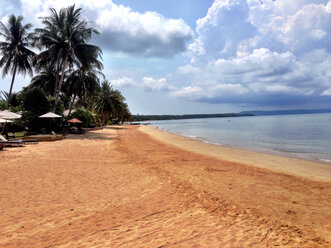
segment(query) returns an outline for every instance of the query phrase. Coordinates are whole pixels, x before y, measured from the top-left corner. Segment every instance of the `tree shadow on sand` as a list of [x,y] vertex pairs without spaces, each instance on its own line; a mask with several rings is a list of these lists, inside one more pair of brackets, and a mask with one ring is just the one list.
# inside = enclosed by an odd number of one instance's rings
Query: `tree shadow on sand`
[[113,140],[117,140],[116,135],[114,134],[109,134],[94,132],[88,132],[84,134],[70,134],[67,138],[67,139],[72,140],[103,140],[108,141]]
[[120,126],[106,126],[102,128],[105,128],[103,129],[117,130],[127,130],[128,128]]

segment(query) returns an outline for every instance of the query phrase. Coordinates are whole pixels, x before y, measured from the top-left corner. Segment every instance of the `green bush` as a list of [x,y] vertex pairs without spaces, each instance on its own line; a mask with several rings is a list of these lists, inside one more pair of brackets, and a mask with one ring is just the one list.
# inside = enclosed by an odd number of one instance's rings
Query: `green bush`
[[94,118],[92,114],[89,110],[83,109],[78,109],[77,111],[72,114],[71,115],[69,119],[76,118],[83,122],[83,127],[91,127],[95,126],[95,122]]
[[5,110],[6,108],[6,102],[4,101],[0,101],[0,110]]
[[[58,99],[58,103],[57,106],[56,111],[55,113],[62,116],[64,111],[66,107],[68,107],[67,103],[64,101],[62,97]],[[47,98],[47,99],[50,111],[54,112],[53,111],[55,102],[55,97],[51,96],[50,96],[48,97]]]
[[22,126],[28,127],[30,131],[34,131],[39,132],[41,128],[45,127],[45,125],[49,125],[49,119],[46,124],[46,120],[39,118],[39,116],[49,112],[49,104],[48,100],[43,91],[37,88],[33,88],[25,87],[22,91],[19,97],[22,103],[22,108],[23,112],[22,117],[20,121]]

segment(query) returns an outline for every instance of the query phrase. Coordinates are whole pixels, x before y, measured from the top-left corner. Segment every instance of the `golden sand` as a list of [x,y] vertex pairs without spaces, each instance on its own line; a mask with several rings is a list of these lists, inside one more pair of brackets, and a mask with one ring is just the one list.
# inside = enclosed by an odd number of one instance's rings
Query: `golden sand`
[[42,143],[21,148],[13,148],[0,152],[0,247],[275,247],[331,247],[331,198],[330,165],[321,164],[314,162],[257,153],[205,144],[156,130],[150,127],[138,127],[125,126],[117,128],[112,127],[59,141]]

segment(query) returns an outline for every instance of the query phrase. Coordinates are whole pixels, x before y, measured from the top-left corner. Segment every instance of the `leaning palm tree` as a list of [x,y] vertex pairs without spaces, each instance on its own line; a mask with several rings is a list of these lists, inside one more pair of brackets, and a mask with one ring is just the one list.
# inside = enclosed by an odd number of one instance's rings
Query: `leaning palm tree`
[[[4,91],[0,91],[0,101],[7,104],[4,105],[7,105],[9,97],[9,93]],[[17,106],[18,104],[18,93],[12,92],[10,100],[10,105]]]
[[124,123],[126,121],[130,121],[132,117],[132,116],[129,110],[127,103],[123,102],[120,105],[120,107],[118,111],[117,122],[120,123]]
[[105,76],[99,71],[95,70],[91,68],[86,68],[82,66],[82,67],[79,68],[71,72],[68,77],[66,81],[66,85],[67,91],[69,96],[72,96],[72,100],[70,106],[68,115],[70,115],[77,96],[80,100],[81,99],[85,96],[90,96],[99,89],[99,80],[98,75]]
[[96,29],[88,27],[87,22],[81,19],[81,8],[75,9],[75,5],[74,5],[65,9],[61,9],[59,13],[54,9],[51,9],[51,16],[43,18],[44,28],[35,30],[39,37],[37,42],[39,47],[47,48],[41,55],[55,62],[57,71],[61,77],[56,82],[54,113],[55,112],[60,94],[66,68],[75,66],[79,67],[82,66],[87,67],[91,65],[101,69],[102,65],[98,58],[101,57],[102,52],[99,47],[87,43],[87,41],[91,39],[93,33],[99,34]]
[[32,87],[40,89],[44,92],[46,96],[51,96],[53,92],[55,87],[56,77],[56,72],[53,67],[49,67],[41,70],[40,73],[32,78],[30,83],[29,87]]
[[9,18],[7,26],[0,22],[0,35],[4,40],[0,42],[1,59],[0,60],[0,67],[2,67],[2,77],[6,76],[9,72],[12,74],[12,78],[9,92],[8,94],[7,109],[9,108],[10,100],[15,79],[16,74],[20,73],[24,75],[27,73],[32,76],[33,75],[32,64],[35,57],[35,53],[28,48],[33,46],[33,34],[29,33],[29,29],[33,26],[30,24],[22,25],[23,17],[19,16],[11,15]]
[[118,90],[113,90],[109,82],[108,81],[104,81],[101,86],[98,97],[96,103],[96,111],[101,115],[102,119],[102,125],[106,124],[110,117],[114,117],[118,112],[118,111],[121,106],[121,104],[125,99]]
[[0,101],[3,101],[8,102],[8,96],[9,94],[8,93],[4,91],[0,91]]

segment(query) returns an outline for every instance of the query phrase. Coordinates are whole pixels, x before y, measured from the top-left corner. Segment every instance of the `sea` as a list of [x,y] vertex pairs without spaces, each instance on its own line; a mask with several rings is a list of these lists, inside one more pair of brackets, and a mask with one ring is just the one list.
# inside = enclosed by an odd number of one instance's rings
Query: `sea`
[[218,118],[190,119],[157,121],[149,121],[150,125],[166,131],[208,143],[262,152],[302,158],[306,159],[315,160],[331,164],[331,113],[325,113],[323,114],[278,115],[266,116],[257,116]]

